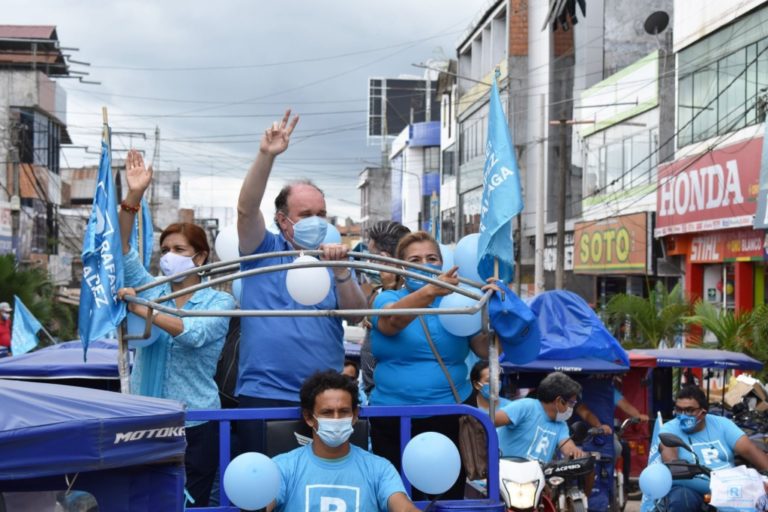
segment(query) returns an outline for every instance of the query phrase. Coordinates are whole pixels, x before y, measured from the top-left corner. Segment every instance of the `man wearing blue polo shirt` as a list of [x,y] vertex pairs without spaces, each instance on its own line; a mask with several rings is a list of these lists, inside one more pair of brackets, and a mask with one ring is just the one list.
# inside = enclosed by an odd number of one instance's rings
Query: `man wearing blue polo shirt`
[[[242,323],[237,391],[240,408],[295,406],[299,404],[299,390],[303,381],[318,370],[341,370],[344,359],[342,322],[339,318],[321,317],[243,317]],[[246,255],[293,250],[321,248],[325,260],[346,260],[348,250],[343,244],[322,244],[327,230],[325,198],[322,191],[309,181],[293,182],[282,188],[275,201],[275,222],[281,233],[275,234],[267,231],[261,204],[275,158],[288,148],[290,136],[299,120],[297,115],[291,121],[289,109],[281,121],[267,129],[260,143],[259,153],[244,179],[238,202],[238,231],[240,254]],[[365,309],[365,298],[349,268],[337,267],[331,271],[334,277],[330,293],[316,306],[303,306],[294,301],[287,292],[285,281],[286,271],[268,273],[243,279],[241,309],[260,310]],[[263,422],[243,422],[237,427],[244,451],[261,451],[263,447]],[[242,264],[242,271],[292,261],[294,257],[273,257]]]
[[565,455],[577,458],[584,455],[569,437],[569,430],[566,422],[572,414],[581,392],[581,385],[561,372],[553,372],[546,376],[539,385],[536,392],[537,398],[521,398],[504,405],[495,413],[495,422],[499,439],[499,448],[503,457],[517,457],[544,462],[550,462],[558,449]]

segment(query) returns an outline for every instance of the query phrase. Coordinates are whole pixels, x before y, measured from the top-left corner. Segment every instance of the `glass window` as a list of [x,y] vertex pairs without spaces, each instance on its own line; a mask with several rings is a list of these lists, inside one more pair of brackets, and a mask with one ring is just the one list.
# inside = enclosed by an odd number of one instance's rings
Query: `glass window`
[[612,192],[620,190],[622,187],[622,177],[624,169],[623,164],[623,157],[622,153],[623,145],[621,141],[607,146],[606,155],[606,192]]
[[445,182],[447,178],[450,178],[456,175],[455,149],[455,145],[452,145],[442,152],[442,181]]
[[718,133],[726,133],[741,128],[745,126],[746,102],[746,75],[744,71],[746,64],[746,49],[742,49],[718,61]]
[[693,75],[682,77],[678,84],[678,119],[677,123],[679,132],[678,135],[678,146],[681,147],[689,144],[693,142],[693,129],[691,119],[694,113],[693,96]]
[[424,171],[426,172],[439,170],[440,167],[439,162],[440,148],[436,146],[432,147],[426,147],[424,150]]
[[456,241],[455,233],[456,213],[456,208],[454,207],[441,212],[441,225],[440,229],[441,243],[446,244],[450,244]]
[[712,102],[717,96],[717,73],[714,65],[713,65],[696,72],[693,77],[693,101],[692,110],[694,118],[693,123],[694,141],[702,140],[711,137],[717,133],[717,102]]

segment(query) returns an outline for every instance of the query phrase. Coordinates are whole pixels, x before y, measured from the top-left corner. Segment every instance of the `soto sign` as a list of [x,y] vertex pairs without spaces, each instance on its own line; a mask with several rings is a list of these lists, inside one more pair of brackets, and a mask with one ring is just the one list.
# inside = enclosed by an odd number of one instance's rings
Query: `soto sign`
[[648,270],[649,254],[649,243],[648,218],[645,212],[595,221],[576,223],[575,227],[574,262],[574,272],[584,274],[645,274]]

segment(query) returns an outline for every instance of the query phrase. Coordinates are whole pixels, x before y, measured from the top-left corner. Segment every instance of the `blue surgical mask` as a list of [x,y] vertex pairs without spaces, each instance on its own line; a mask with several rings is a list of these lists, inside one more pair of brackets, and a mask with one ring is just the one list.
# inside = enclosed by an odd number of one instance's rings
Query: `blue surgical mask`
[[685,414],[677,414],[676,417],[680,425],[681,430],[685,433],[690,433],[694,431],[699,422],[697,416]]
[[328,225],[326,220],[317,216],[312,216],[301,219],[295,223],[288,219],[293,225],[293,241],[301,248],[309,250],[317,249],[323,242],[326,236]]
[[[161,270],[165,276],[171,276],[195,268],[197,265],[193,262],[193,257],[181,255],[172,252],[168,252],[161,257],[159,264]],[[181,276],[173,280],[173,282],[182,282],[187,276]]]
[[[412,292],[419,290],[427,284],[427,282],[413,277],[405,277],[405,285],[408,290]],[[425,271],[419,269],[411,268],[407,268],[407,270],[423,275],[427,277],[431,277],[435,278],[438,276],[436,274]],[[430,264],[426,264],[426,266],[440,272],[442,271],[441,265]]]
[[321,440],[326,446],[334,448],[339,446],[346,442],[350,437],[354,430],[352,423],[353,417],[334,419],[319,418],[315,417],[318,423],[316,431]]
[[479,394],[484,398],[487,400],[490,400],[490,384],[486,382],[479,390]]

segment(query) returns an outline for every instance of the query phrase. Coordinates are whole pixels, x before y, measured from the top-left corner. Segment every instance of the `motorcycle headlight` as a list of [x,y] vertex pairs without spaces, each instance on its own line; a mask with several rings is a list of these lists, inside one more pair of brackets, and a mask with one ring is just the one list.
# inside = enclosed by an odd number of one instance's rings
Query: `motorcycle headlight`
[[502,485],[507,496],[508,506],[518,509],[527,509],[535,507],[536,503],[536,494],[538,486],[538,480],[524,483],[519,483],[504,479],[502,479]]

